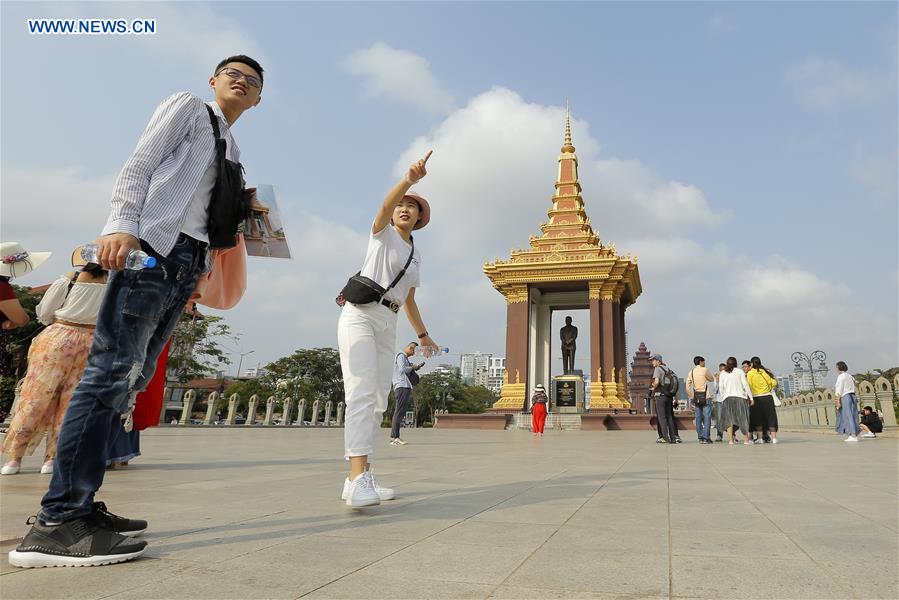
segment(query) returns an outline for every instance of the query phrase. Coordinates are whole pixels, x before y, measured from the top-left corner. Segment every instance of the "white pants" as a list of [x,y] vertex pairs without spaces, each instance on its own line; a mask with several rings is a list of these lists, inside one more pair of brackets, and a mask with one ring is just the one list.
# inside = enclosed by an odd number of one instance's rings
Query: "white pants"
[[354,305],[347,303],[343,308],[338,323],[338,341],[345,392],[345,458],[372,455],[384,412],[387,407],[389,391],[391,387],[395,352],[397,315],[380,304]]

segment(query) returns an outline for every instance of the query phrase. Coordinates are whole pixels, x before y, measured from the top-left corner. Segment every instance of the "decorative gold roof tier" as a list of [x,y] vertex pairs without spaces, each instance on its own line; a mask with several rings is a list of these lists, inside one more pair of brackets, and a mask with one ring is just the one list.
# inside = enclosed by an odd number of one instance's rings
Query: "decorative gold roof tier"
[[578,160],[570,136],[570,113],[566,118],[565,141],[558,158],[559,168],[551,208],[546,211],[550,221],[540,224],[542,235],[529,237],[530,248],[511,250],[509,259],[484,263],[484,271],[494,286],[510,302],[522,301],[522,284],[582,281],[587,282],[591,297],[610,296],[626,305],[633,304],[642,291],[636,257],[619,255],[614,244],[603,244],[587,216],[578,178]]

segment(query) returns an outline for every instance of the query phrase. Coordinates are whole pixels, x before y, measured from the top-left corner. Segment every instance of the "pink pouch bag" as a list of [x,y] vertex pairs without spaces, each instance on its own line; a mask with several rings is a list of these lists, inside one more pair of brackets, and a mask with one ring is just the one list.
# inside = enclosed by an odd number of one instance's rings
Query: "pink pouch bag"
[[237,243],[233,248],[212,249],[212,266],[211,271],[200,276],[197,286],[191,297],[191,301],[214,309],[229,309],[236,305],[242,297],[246,289],[247,283],[246,260],[246,248],[243,234],[237,234]]

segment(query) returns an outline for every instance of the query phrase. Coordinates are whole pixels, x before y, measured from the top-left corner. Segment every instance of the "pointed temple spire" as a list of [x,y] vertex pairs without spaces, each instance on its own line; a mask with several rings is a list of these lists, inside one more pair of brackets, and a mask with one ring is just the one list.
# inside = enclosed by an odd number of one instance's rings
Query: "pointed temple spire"
[[561,153],[575,153],[575,148],[572,144],[571,136],[570,123],[570,107],[566,101],[566,118],[565,139],[565,143],[561,149]]

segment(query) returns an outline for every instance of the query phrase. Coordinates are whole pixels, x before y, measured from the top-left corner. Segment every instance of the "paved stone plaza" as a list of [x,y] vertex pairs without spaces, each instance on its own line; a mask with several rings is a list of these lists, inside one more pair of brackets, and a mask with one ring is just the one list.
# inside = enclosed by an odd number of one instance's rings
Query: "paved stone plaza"
[[551,432],[539,440],[522,431],[418,430],[407,431],[408,447],[388,447],[386,429],[375,459],[377,477],[398,489],[398,499],[363,511],[350,511],[338,499],[343,479],[342,429],[183,428],[165,427],[143,433],[143,456],[127,469],[109,472],[100,498],[117,514],[150,519],[150,552],[135,562],[98,568],[21,570],[9,567],[6,554],[26,531],[25,519],[34,512],[49,478],[38,475],[40,455],[27,459],[23,475],[2,477],[2,569],[0,597],[13,598],[665,598],[897,598],[897,439],[880,439],[848,444],[835,435],[783,433],[779,446],[701,446],[692,439],[680,446],[656,446],[654,432]]

